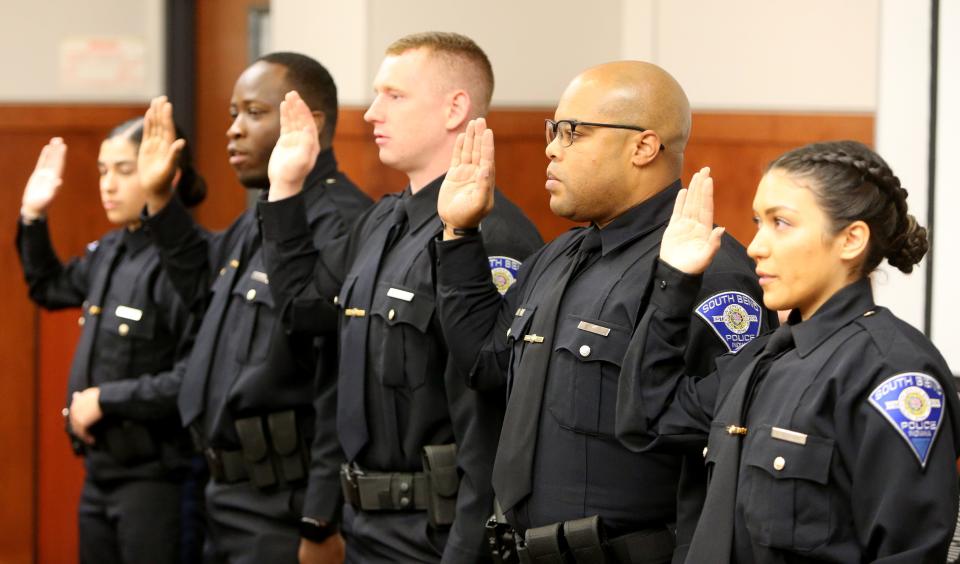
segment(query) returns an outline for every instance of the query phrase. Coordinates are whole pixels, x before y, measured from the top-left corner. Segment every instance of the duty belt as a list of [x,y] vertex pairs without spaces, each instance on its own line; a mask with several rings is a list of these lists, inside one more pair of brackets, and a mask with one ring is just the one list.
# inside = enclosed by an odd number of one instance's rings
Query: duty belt
[[528,529],[521,540],[509,526],[492,518],[487,526],[489,542],[495,561],[508,564],[657,564],[670,562],[675,545],[675,535],[665,527],[645,529],[607,540],[599,515]]
[[342,464],[340,476],[342,489],[347,503],[362,511],[427,511],[429,522],[435,529],[453,524],[456,512],[456,502],[459,485],[459,478],[455,444],[425,446],[422,451],[423,472],[377,472],[361,470],[356,464]]

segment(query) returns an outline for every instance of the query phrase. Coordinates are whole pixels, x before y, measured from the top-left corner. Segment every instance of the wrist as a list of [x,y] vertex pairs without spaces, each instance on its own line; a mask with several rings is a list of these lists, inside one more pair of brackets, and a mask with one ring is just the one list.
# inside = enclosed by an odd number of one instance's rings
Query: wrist
[[282,200],[293,196],[301,192],[302,190],[303,183],[292,183],[283,181],[271,182],[266,199],[270,202]]
[[480,234],[481,230],[480,226],[467,228],[465,227],[456,227],[443,223],[443,240],[453,240],[468,236],[475,236]]
[[300,537],[316,543],[322,543],[339,531],[338,523],[315,519],[307,517],[302,517],[299,526]]
[[22,220],[25,224],[29,224],[37,220],[42,219],[45,215],[44,210],[39,210],[25,206],[22,206],[20,210],[20,215]]

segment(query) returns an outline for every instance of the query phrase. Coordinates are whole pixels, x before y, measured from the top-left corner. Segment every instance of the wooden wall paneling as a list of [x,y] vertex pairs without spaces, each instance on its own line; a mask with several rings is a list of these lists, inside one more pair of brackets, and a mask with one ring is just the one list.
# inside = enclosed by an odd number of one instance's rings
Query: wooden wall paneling
[[0,461],[0,482],[5,492],[0,507],[0,562],[70,562],[76,559],[76,504],[82,472],[64,437],[61,411],[65,396],[66,373],[77,336],[76,311],[39,315],[28,297],[13,242],[22,191],[43,145],[53,136],[64,136],[68,151],[63,187],[49,211],[52,241],[63,259],[83,252],[86,243],[97,238],[109,228],[99,201],[96,162],[100,142],[112,126],[144,112],[143,106],[72,106],[0,106],[0,167],[7,181],[1,194],[0,225],[7,225],[7,244],[0,246],[0,266],[8,274],[0,279],[0,292],[7,298],[0,324],[4,338],[0,342],[0,442],[6,449]]

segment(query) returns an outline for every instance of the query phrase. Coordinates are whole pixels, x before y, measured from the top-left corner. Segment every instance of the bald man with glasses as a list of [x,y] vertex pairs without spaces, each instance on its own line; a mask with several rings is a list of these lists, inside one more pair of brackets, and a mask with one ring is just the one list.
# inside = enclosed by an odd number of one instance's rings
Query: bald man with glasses
[[[471,386],[481,391],[507,384],[509,400],[493,471],[494,492],[505,517],[531,562],[551,562],[571,556],[578,562],[681,562],[700,509],[705,481],[701,443],[677,455],[645,453],[649,439],[624,432],[615,417],[618,394],[634,402],[636,381],[643,381],[631,365],[630,344],[651,292],[659,291],[651,277],[662,234],[681,186],[680,176],[691,125],[690,107],[681,86],[666,72],[653,64],[625,61],[592,67],[575,78],[564,92],[552,120],[546,120],[547,191],[553,213],[586,225],[566,232],[524,262],[514,285],[502,298],[491,284],[482,239],[471,232],[493,207],[494,139],[482,120],[473,121],[458,142],[438,200],[438,212],[446,227],[437,247],[438,311],[452,356]],[[714,356],[735,351],[775,320],[762,306],[760,289],[743,246],[725,234],[717,262],[706,272],[687,345],[687,362],[705,375],[712,369]],[[503,549],[506,536],[498,535],[493,543]],[[643,401],[666,403],[666,398],[642,397]],[[491,525],[491,531],[504,532],[508,524]],[[677,504],[681,479],[687,482]]]

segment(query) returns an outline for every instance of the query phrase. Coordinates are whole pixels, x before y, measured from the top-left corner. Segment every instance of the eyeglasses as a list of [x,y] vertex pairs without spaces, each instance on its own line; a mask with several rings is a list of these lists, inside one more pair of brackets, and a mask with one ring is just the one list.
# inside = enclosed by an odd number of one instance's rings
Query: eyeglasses
[[[648,131],[648,129],[637,126],[594,122],[587,122],[576,120],[560,120],[556,121],[549,119],[545,119],[545,132],[546,142],[549,146],[559,135],[561,147],[568,147],[572,145],[574,140],[574,132],[578,126],[600,127],[631,130],[641,132]],[[661,143],[660,150],[664,152],[665,148]]]

